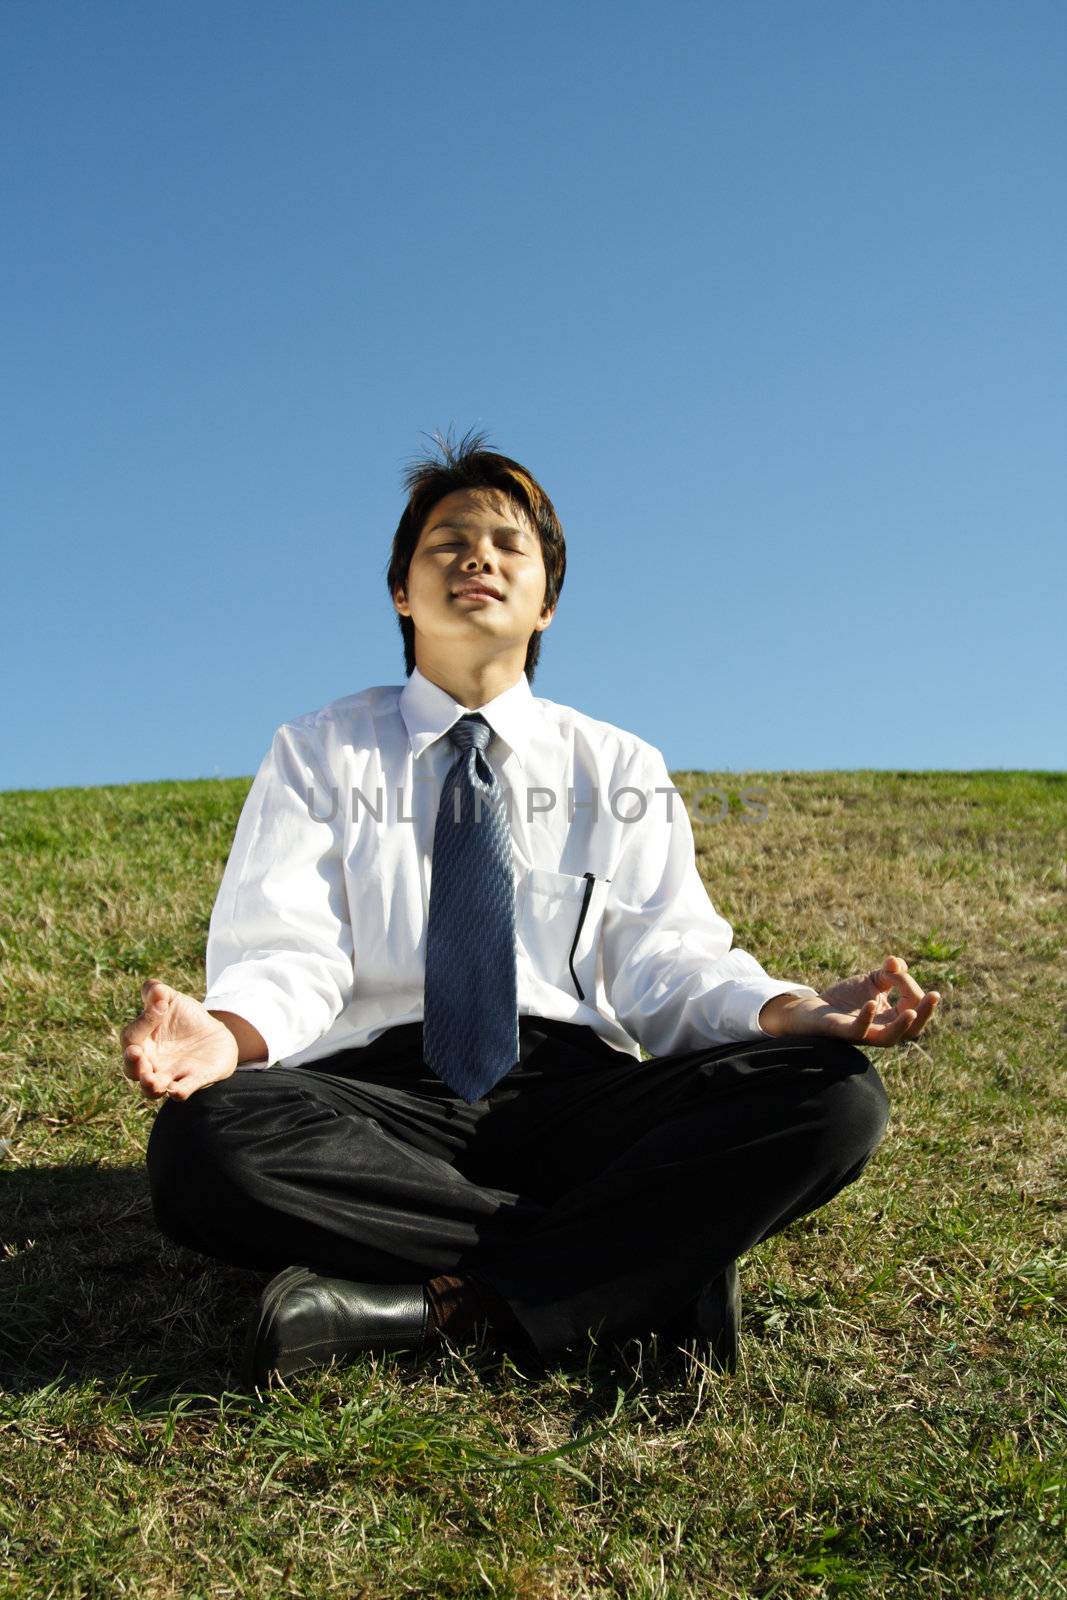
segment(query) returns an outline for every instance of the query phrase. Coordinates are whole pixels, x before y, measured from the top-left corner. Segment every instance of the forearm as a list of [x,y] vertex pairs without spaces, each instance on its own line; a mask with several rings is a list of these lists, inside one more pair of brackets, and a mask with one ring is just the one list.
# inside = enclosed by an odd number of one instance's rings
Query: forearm
[[238,1063],[266,1060],[268,1053],[267,1045],[258,1029],[244,1018],[232,1012],[221,1010],[209,1010],[209,1014],[224,1024],[235,1038],[238,1046]]

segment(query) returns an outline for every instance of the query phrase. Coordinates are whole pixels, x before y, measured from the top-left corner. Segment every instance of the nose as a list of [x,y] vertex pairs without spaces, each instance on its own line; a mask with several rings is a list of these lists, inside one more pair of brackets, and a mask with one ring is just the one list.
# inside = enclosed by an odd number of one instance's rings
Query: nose
[[463,558],[463,570],[467,573],[492,569],[496,552],[492,539],[487,534],[484,539],[478,541],[474,548]]

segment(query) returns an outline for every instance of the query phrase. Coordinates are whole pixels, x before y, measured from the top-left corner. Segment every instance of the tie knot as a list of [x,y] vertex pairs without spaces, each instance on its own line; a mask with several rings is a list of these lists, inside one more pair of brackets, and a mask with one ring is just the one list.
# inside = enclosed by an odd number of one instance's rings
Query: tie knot
[[449,737],[458,748],[465,752],[474,747],[484,752],[493,736],[493,731],[484,718],[478,713],[462,717],[449,729]]

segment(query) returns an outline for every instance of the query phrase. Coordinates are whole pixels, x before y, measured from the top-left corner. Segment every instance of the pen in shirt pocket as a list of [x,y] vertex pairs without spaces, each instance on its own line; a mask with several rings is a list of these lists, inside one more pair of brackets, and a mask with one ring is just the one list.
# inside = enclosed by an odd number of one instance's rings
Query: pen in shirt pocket
[[[582,875],[586,881],[579,917],[570,952],[568,962],[578,998],[584,1000],[585,996],[574,966],[574,958],[594,888],[597,881],[595,874],[587,871]],[[601,879],[607,884],[611,879]]]

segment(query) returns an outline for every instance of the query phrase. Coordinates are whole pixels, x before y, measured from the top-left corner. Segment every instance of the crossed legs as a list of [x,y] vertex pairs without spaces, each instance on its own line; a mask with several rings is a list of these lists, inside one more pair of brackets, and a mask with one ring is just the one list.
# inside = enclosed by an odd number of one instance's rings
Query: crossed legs
[[828,1200],[859,1175],[885,1131],[888,1097],[868,1056],[852,1045],[813,1037],[749,1041],[640,1062],[612,1050],[588,1030],[525,1019],[523,1060],[486,1098],[468,1107],[422,1066],[419,1028],[397,1031],[391,1056],[353,1050],[312,1066],[243,1072],[160,1109],[149,1141],[148,1166],[156,1219],[163,1233],[203,1253],[238,1265],[274,1269],[299,1262],[327,1274],[378,1283],[420,1283],[442,1273],[467,1275],[500,1297],[541,1357],[549,1359],[593,1333],[619,1337],[664,1325],[734,1258]]

